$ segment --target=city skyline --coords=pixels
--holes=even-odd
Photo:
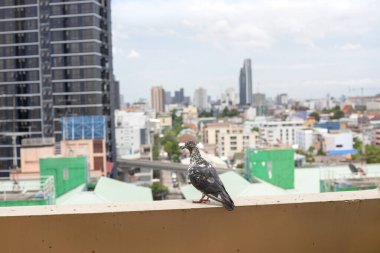
[[[127,1],[113,0],[113,23],[115,72],[121,84],[121,93],[125,95],[126,101],[132,102],[139,98],[149,98],[149,91],[152,86],[161,85],[168,90],[174,90],[178,87],[182,87],[192,95],[196,87],[205,87],[214,96],[223,92],[228,87],[238,87],[240,63],[246,58],[252,58],[253,93],[266,93],[270,98],[282,93],[288,93],[291,98],[322,98],[329,92],[332,96],[349,95],[361,95],[360,89],[364,87],[364,95],[380,93],[380,90],[372,90],[380,85],[380,74],[375,71],[380,62],[380,49],[377,43],[380,39],[379,3],[375,1],[341,1],[337,2],[315,1],[292,2],[264,1],[246,2],[234,1]]]

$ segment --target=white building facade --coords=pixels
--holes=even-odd
[[[116,141],[117,157],[119,158],[138,155],[140,152],[141,145],[150,143],[149,118],[144,112],[128,112],[116,110],[115,113],[115,127]]]
[[[291,145],[295,144],[296,136],[296,131],[304,127],[303,121],[273,121],[271,122],[261,123],[259,128],[260,138],[260,142],[263,144],[267,144],[271,145],[282,144]]]
[[[338,132],[334,132],[323,135],[324,140],[323,147],[324,151],[329,154],[340,154],[340,152],[345,153],[349,153],[347,152],[353,150],[353,136],[351,131],[340,131]]]
[[[313,135],[314,137],[313,130],[311,129],[297,129],[296,132],[295,144],[297,144],[299,149],[306,151],[314,144],[313,141]]]

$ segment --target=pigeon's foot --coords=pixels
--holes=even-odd
[[[191,202],[196,203],[205,203],[210,202],[208,195],[207,198],[204,198],[204,196],[199,200],[194,200]]]

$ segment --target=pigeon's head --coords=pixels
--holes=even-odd
[[[191,153],[194,149],[198,148],[196,146],[196,143],[192,141],[189,141],[185,143],[185,145],[180,148],[183,149],[188,149]]]

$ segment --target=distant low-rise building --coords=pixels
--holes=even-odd
[[[189,105],[183,109],[182,116],[182,121],[185,123],[190,123],[197,124],[198,122],[198,111],[196,107],[191,105]]]
[[[256,145],[258,133],[257,132],[245,133],[242,131],[230,131],[229,133],[225,132],[218,135],[217,149],[216,150],[218,155],[223,157],[227,157],[228,159],[232,159],[236,153],[241,153],[247,148],[256,148]]]
[[[297,144],[299,149],[306,151],[311,147],[313,146],[313,135],[314,137],[313,130],[311,129],[297,129],[296,132],[295,144]]]
[[[236,126],[238,125],[233,125],[229,123],[219,122],[215,123],[209,123],[204,127],[203,132],[203,142],[206,144],[216,145],[217,144],[219,139],[219,135],[227,133],[243,133],[243,128]]]
[[[46,158],[75,157],[79,157],[81,156],[86,157],[88,171],[90,177],[98,177],[107,175],[106,160],[106,145],[104,139],[93,140],[89,139],[69,140],[63,140],[56,144],[52,138],[48,138],[44,139],[40,138],[31,138],[29,139],[24,139],[20,150],[21,154],[21,165],[19,177],[26,178],[34,177],[40,174],[40,159]]]
[[[257,114],[257,109],[254,107],[250,107],[244,111],[244,116],[245,120],[252,121],[256,118]]]
[[[100,139],[98,140],[69,140],[61,141],[60,146],[61,152],[60,156],[67,157],[85,156],[87,159],[88,168],[90,173],[90,177],[98,177],[107,175],[106,158],[106,144],[104,139]]]
[[[168,129],[166,128],[171,128],[172,126],[172,119],[171,115],[161,115],[156,118],[160,121],[160,126],[161,130]]]
[[[330,155],[340,155],[353,154],[357,152],[353,149],[353,139],[352,132],[350,131],[332,131],[334,132],[327,133],[323,135],[323,151]]]
[[[341,128],[340,126],[340,122],[337,120],[329,120],[331,121],[326,121],[316,122],[314,125],[315,127],[324,128],[328,130],[329,131],[339,130]]]
[[[259,129],[261,140],[259,141],[263,144],[267,144],[271,145],[280,144],[291,145],[295,144],[295,134],[296,130],[304,128],[303,121],[272,121],[270,122],[265,122],[260,125]]]
[[[372,145],[379,146],[380,148],[380,128],[376,128],[378,129],[373,129],[372,136]]]

